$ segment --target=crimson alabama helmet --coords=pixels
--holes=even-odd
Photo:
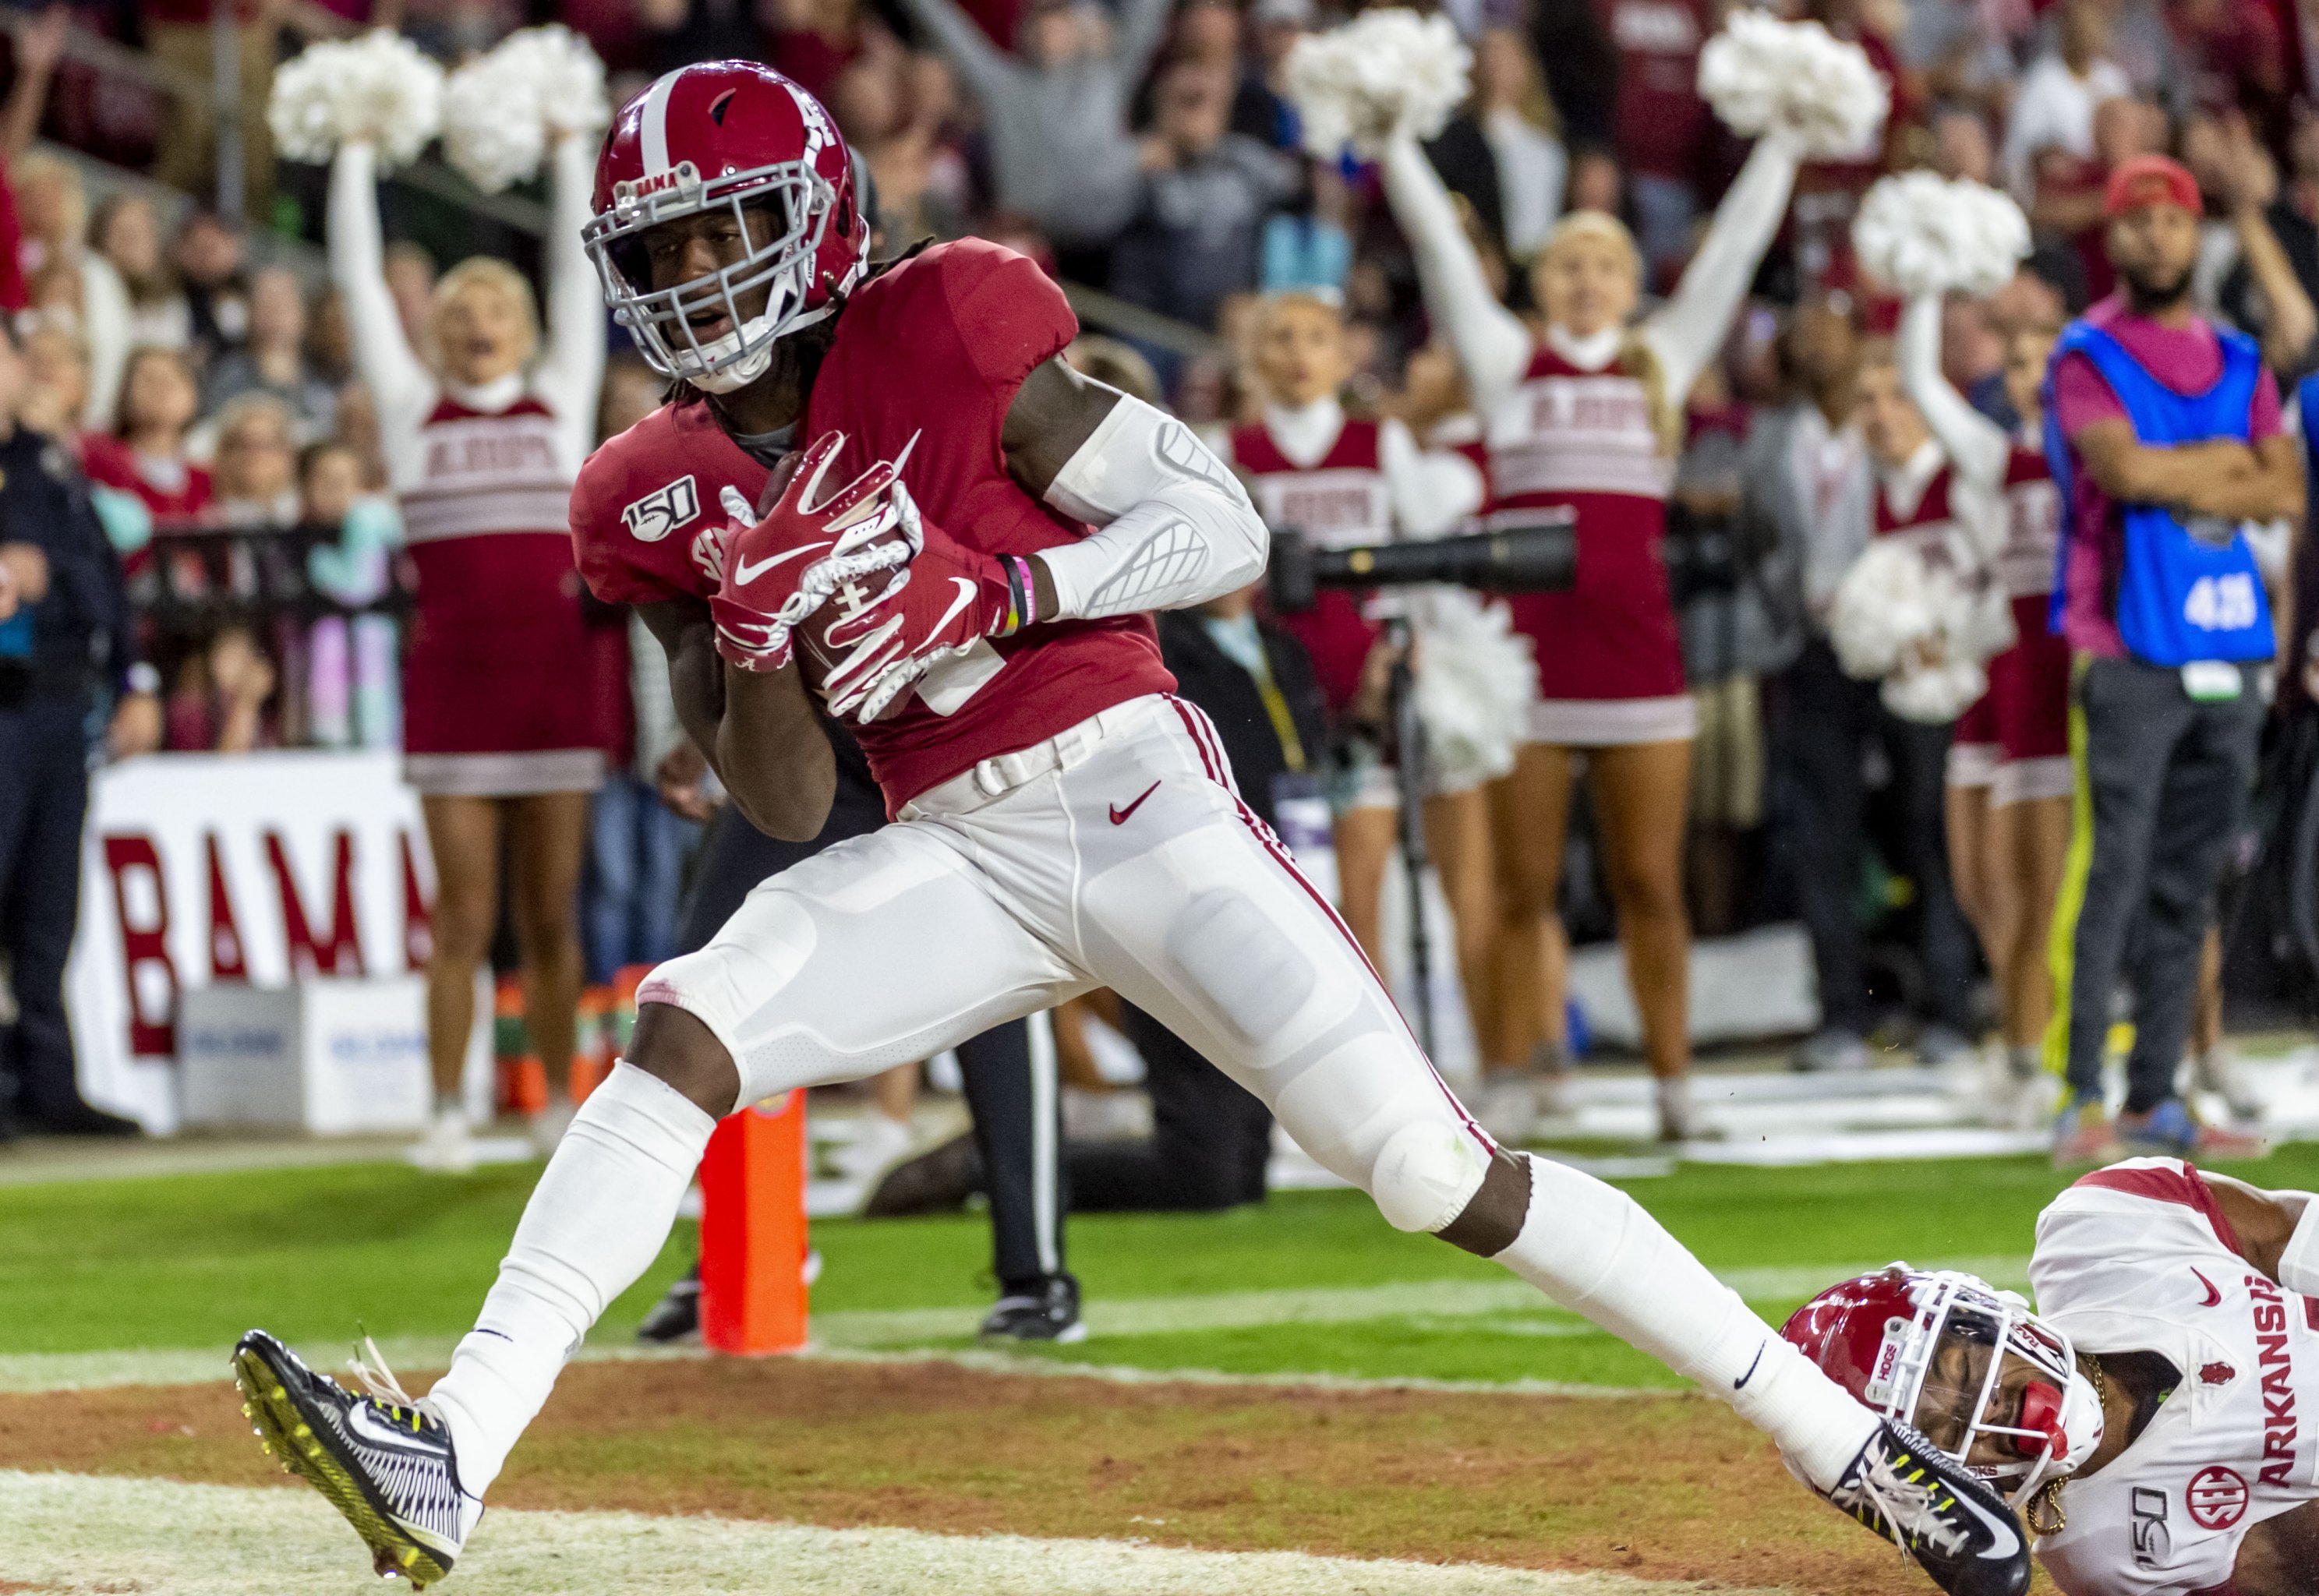
[[[1916,1270],[1898,1262],[1881,1271],[1833,1285],[1797,1312],[1781,1332],[1832,1378],[1879,1414],[1914,1426],[1945,1454],[1991,1482],[2017,1507],[2045,1483],[2075,1471],[2098,1448],[2105,1432],[2101,1403],[2090,1381],[2079,1370],[2070,1337],[2032,1312],[2024,1298],[1962,1272]]]
[[[797,84],[762,64],[730,60],[689,66],[664,75],[620,109],[608,134],[598,162],[591,216],[582,238],[602,279],[607,302],[655,371],[712,392],[732,392],[764,374],[775,339],[825,318],[860,279],[867,257],[870,227],[856,207],[850,155],[826,108]],[[745,241],[743,258],[706,275],[655,291],[641,245],[645,232],[660,223],[730,206]],[[742,303],[762,291],[766,301],[754,315],[744,315]],[[704,341],[698,331],[722,318],[723,329]],[[760,213],[755,230],[744,212]]]

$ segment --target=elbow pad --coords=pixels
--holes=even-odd
[[[1099,528],[1087,539],[1041,553],[1055,588],[1059,613],[1051,618],[1093,618],[1194,605],[1246,585],[1261,575],[1268,549],[1267,531],[1245,491],[1221,460],[1180,421],[1132,397],[1123,397],[1051,483],[1045,499],[1060,511]]]
[[[2278,1267],[2278,1284],[2291,1293],[2308,1297],[2319,1296],[2319,1195],[2307,1199],[2300,1220],[2282,1251]]]

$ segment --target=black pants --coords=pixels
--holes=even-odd
[[[65,970],[75,930],[80,882],[81,835],[88,798],[86,704],[35,699],[0,707],[0,951],[7,964],[18,1017],[0,1032],[0,1117],[13,1113],[31,1129],[68,1123],[83,1112],[63,993]]]
[[[1953,896],[1945,840],[1945,787],[1950,726],[1906,722],[1882,708],[1876,684],[1846,677],[1827,644],[1814,640],[1781,680],[1776,727],[1786,812],[1780,842],[1812,946],[1824,1024],[1865,1034],[1873,1020],[1862,957],[1863,933],[1856,912],[1865,847],[1866,793],[1863,765],[1872,744],[1882,748],[1899,809],[1900,857],[1892,862],[1914,881],[1918,905],[1918,952],[1925,975],[1926,1019],[1960,1030],[1969,1027],[1972,961],[1972,934]]]
[[[2265,711],[2251,670],[2242,672],[2242,689],[2234,699],[2199,702],[2188,697],[2179,671],[2124,660],[2093,660],[2082,671],[2073,690],[2083,717],[2084,771],[2091,818],[2091,845],[2072,942],[2072,963],[2066,997],[2067,1073],[2073,1094],[2098,1102],[2111,994],[2123,972],[2133,995],[2136,1040],[2128,1063],[2128,1110],[2140,1114],[2171,1096],[2195,1007],[2201,947],[2229,847],[2245,815]]]
[[[1150,1140],[1076,1144],[1069,1150],[1069,1182],[1079,1211],[1220,1209],[1264,1200],[1272,1120],[1264,1105],[1164,1026],[1132,1005],[1123,1005],[1127,1034],[1146,1061],[1154,1132]]]
[[[957,1048],[973,1132],[985,1173],[993,1234],[993,1270],[1004,1293],[1027,1292],[1066,1268],[1065,1226],[1071,1192],[1060,1157],[1060,1090],[1051,1028],[1044,1014],[993,1028]],[[679,952],[702,948],[758,883],[848,837],[867,834],[887,824],[881,798],[842,748],[835,804],[820,834],[808,843],[786,843],[762,835],[728,803],[712,821],[700,850],[678,939]]]

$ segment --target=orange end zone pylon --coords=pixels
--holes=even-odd
[[[703,1344],[717,1351],[753,1357],[793,1351],[806,1344],[808,1322],[808,1233],[804,1198],[807,1175],[806,1093],[796,1089],[784,1099],[769,1099],[726,1118],[714,1132],[699,1173],[702,1190],[700,1317]]]

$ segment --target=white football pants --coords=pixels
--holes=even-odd
[[[1479,1191],[1496,1150],[1439,1079],[1342,924],[1236,791],[1214,728],[1196,707],[1166,695],[1116,705],[1047,743],[990,761],[911,801],[895,825],[844,842],[760,885],[708,947],[660,966],[636,996],[682,1008],[708,1025],[737,1063],[744,1104],[805,1086],[852,1079],[926,1057],[998,1023],[1105,985],[1158,1018],[1267,1104],[1308,1155],[1370,1195],[1399,1229],[1442,1231]],[[657,1255],[711,1120],[656,1078],[625,1066],[590,1099],[541,1182],[481,1318],[432,1396],[451,1424],[464,1484],[479,1495],[592,1321]],[[1831,1483],[1873,1429],[1870,1415],[1779,1339],[1625,1195],[1556,1163],[1529,1159],[1528,1215],[1499,1261],[1765,1423],[1822,1484]]]

